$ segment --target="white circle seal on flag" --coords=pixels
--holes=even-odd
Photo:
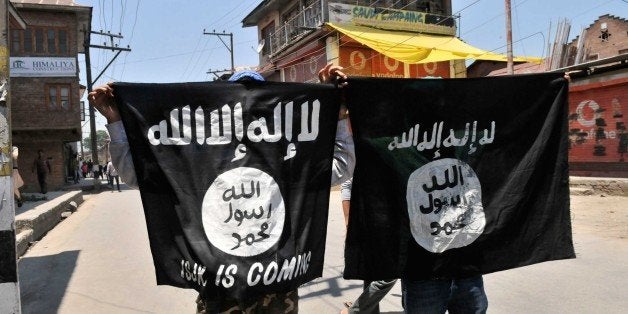
[[[204,231],[210,243],[225,253],[237,256],[254,256],[265,252],[276,244],[279,240],[283,230],[285,218],[285,204],[278,185],[270,175],[258,169],[247,167],[240,167],[225,172],[218,176],[208,189],[202,203],[202,220]]]
[[[407,201],[410,226],[413,237],[420,246],[433,253],[440,253],[449,249],[463,247],[472,243],[483,233],[486,222],[482,204],[481,187],[480,182],[476,174],[468,164],[456,159],[447,158],[431,162],[419,168],[409,176],[407,188]]]

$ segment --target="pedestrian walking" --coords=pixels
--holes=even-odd
[[[15,198],[17,202],[17,206],[20,207],[23,205],[23,202],[19,188],[23,186],[24,182],[19,172],[18,167],[18,159],[19,151],[17,147],[13,145],[12,150],[12,162],[13,166],[12,175],[14,182],[14,192]]]
[[[99,165],[95,163],[94,162],[91,169],[94,180],[100,179],[99,178],[100,175],[99,170]]]
[[[114,167],[111,161],[110,160],[106,166],[107,171],[107,175],[109,179],[109,184],[113,193],[113,181],[115,180],[116,185],[118,192],[121,192],[119,181],[119,176],[117,171]]]
[[[81,165],[81,169],[82,175],[83,178],[87,178],[89,169],[88,166],[87,162],[83,161]]]
[[[44,153],[43,149],[38,149],[38,157],[34,160],[32,172],[37,174],[38,181],[42,195],[47,193],[47,176],[51,171],[51,167],[50,163],[48,159],[44,159],[43,155]]]

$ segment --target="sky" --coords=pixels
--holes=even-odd
[[[262,0],[239,0],[235,1],[213,0],[75,0],[80,4],[93,7],[92,31],[120,33],[124,38],[115,41],[120,47],[130,47],[131,52],[122,52],[93,86],[97,86],[111,81],[160,83],[169,82],[208,81],[215,77],[207,71],[230,69],[230,52],[217,36],[203,35],[204,31],[233,33],[235,67],[258,65],[258,55],[255,49],[258,43],[256,27],[242,28],[241,20],[259,4]],[[568,20],[571,24],[570,41],[602,15],[609,14],[628,19],[628,0],[511,0],[513,44],[513,54],[546,57],[548,42],[553,42],[558,22]],[[478,48],[500,53],[506,53],[505,0],[452,0],[453,14],[461,16],[457,21],[459,38]],[[96,78],[116,54],[112,50],[91,49],[92,78]],[[110,40],[107,36],[92,35],[92,44],[102,45]],[[97,129],[104,129],[105,119],[97,113]],[[85,72],[82,68],[80,76],[81,84],[86,85]],[[89,135],[89,124],[87,120],[83,128],[84,136]],[[79,62],[84,68],[84,58],[80,54]],[[228,46],[228,37],[223,37]]]

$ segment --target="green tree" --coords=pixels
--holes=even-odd
[[[100,148],[104,146],[109,139],[109,136],[106,130],[97,130],[96,133],[96,141],[98,148]],[[91,151],[91,136],[87,136],[89,137],[84,138],[82,142],[83,144],[83,149],[87,151]]]

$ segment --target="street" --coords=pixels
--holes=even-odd
[[[22,309],[24,313],[194,313],[196,292],[156,284],[139,192],[128,188],[119,193],[107,191],[87,196],[78,211],[62,222],[37,243],[19,260],[19,269]],[[597,196],[572,196],[572,219],[574,226],[574,241],[578,258],[570,260],[549,262],[517,269],[486,275],[485,284],[489,302],[489,313],[621,313],[628,307],[624,284],[628,274],[628,213],[628,197],[603,197]],[[342,280],[344,226],[338,191],[333,191],[331,197],[324,276],[301,287],[299,306],[301,313],[338,313],[344,301],[351,301],[361,293],[362,282]],[[399,283],[381,303],[382,313],[402,313]]]

